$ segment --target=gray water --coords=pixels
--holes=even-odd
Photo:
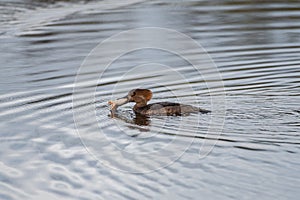
[[[152,1],[91,1],[3,0],[0,4],[0,61],[1,65],[0,82],[0,200],[25,199],[252,199],[299,199],[300,193],[300,142],[299,138],[300,98],[300,1]],[[118,43],[111,43],[110,49],[91,59],[93,64],[87,66],[86,61],[92,50],[101,42],[123,31],[144,27],[159,27],[177,31],[190,37],[200,44],[210,57],[206,61],[217,66],[202,64],[198,71],[187,61],[176,55],[157,49],[143,49],[120,56],[107,69],[100,58],[104,59],[119,51]],[[107,101],[125,95],[129,90],[144,86],[154,92],[151,102],[171,101],[197,105],[213,111],[209,114],[192,114],[188,116],[179,116],[139,118],[131,110],[133,103],[119,108],[116,116],[111,116]],[[187,49],[187,56],[198,59],[195,49]],[[154,40],[164,36],[149,34],[147,38]],[[180,42],[173,41],[172,46],[180,49]],[[178,72],[181,77],[169,76],[171,72]],[[131,45],[130,40],[124,40],[123,46]]]

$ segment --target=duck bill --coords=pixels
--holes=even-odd
[[[120,98],[115,100],[114,103],[115,101],[116,106],[121,106],[129,102],[129,98],[128,100],[127,96]]]
[[[110,109],[112,112],[116,111],[118,107],[123,105],[129,102],[128,98],[127,97],[126,95],[125,97],[114,100],[109,101],[108,104],[110,104]]]

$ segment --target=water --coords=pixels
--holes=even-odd
[[[6,0],[0,2],[0,60],[2,64],[0,76],[0,138],[0,199],[203,199],[299,199],[300,164],[299,155],[300,80],[300,1],[294,1],[150,1],[70,1]],[[202,45],[212,59],[207,58],[197,71],[190,63],[178,56],[162,50],[146,49],[125,54],[116,60],[106,69],[103,65],[105,59],[121,50],[116,41],[110,44],[108,49],[100,54],[87,56],[100,42],[123,31],[143,27],[161,27],[178,31],[189,36]],[[142,118],[136,117],[131,110],[132,104],[128,104],[120,108],[117,116],[111,117],[106,101],[122,96],[135,87],[149,87],[154,91],[153,101],[173,101],[194,104],[213,111],[207,115],[198,115]],[[174,41],[162,34],[157,36],[149,34],[150,42],[160,39],[156,45]],[[197,49],[187,49],[188,58],[198,60]],[[183,47],[180,39],[169,46],[179,49]],[[129,39],[125,38],[123,47],[134,45]]]

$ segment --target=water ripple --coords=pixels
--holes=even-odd
[[[299,2],[237,1],[224,2],[210,1],[150,1],[112,1],[31,1],[5,0],[0,3],[0,43],[0,59],[3,64],[0,75],[0,126],[1,130],[0,199],[113,199],[194,199],[200,195],[208,199],[232,199],[255,198],[259,195],[261,199],[295,199],[299,194],[299,142],[300,46]],[[226,94],[226,102],[211,106],[211,98],[217,98],[225,89],[216,79],[215,71],[203,63],[200,74],[187,62],[169,52],[150,49],[133,52],[122,56],[105,70],[103,64],[95,57],[89,71],[83,74],[79,83],[83,89],[79,94],[77,106],[72,104],[74,82],[80,66],[88,53],[100,42],[121,31],[142,26],[158,26],[172,28],[187,34],[203,45],[216,64],[224,83]],[[129,90],[137,87],[149,87],[154,93],[151,102],[170,101],[187,103],[209,109],[226,105],[226,118],[221,135],[213,131],[208,132],[210,126],[217,125],[210,120],[221,115],[216,111],[206,115],[199,115],[137,118],[132,110],[133,103],[119,108],[117,117],[111,118],[107,101],[127,94]],[[173,153],[183,149],[185,153],[167,167],[151,173],[138,174],[124,173],[111,168],[128,169],[149,169],[173,160]],[[78,134],[73,117],[74,112],[80,112],[85,135]],[[217,141],[214,149],[205,159],[199,160],[199,152]],[[161,66],[168,66],[185,77],[172,80],[166,78],[170,70]],[[86,101],[91,94],[84,91],[95,87],[94,101]],[[171,155],[163,159],[153,156],[154,151]],[[186,52],[194,59],[198,57],[196,49],[190,49]],[[96,149],[103,157],[91,154],[88,144]],[[126,73],[138,66],[142,68],[134,73]],[[90,116],[96,117],[97,124],[90,123]],[[113,52],[107,51],[102,54],[109,57]],[[193,88],[194,94],[188,92],[187,87]],[[172,149],[172,143],[179,148]]]

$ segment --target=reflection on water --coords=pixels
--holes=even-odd
[[[299,195],[299,142],[300,62],[300,3],[296,1],[191,1],[78,1],[5,0],[0,2],[0,59],[1,63],[0,84],[0,144],[0,199],[171,199],[197,199],[201,196],[206,199],[248,199],[258,197],[262,199],[296,199]],[[188,61],[164,51],[142,50],[123,55],[106,69],[101,64],[97,65],[80,78],[87,88],[79,92],[77,105],[72,105],[75,77],[84,59],[98,43],[119,32],[145,26],[175,29],[193,38],[205,48],[216,64],[221,75],[226,93],[226,107],[226,117],[221,136],[215,131],[208,131],[212,118],[219,115],[218,109],[212,109],[211,98],[222,94],[224,88],[215,80],[215,73],[211,68],[203,66],[198,74]],[[169,101],[196,105],[216,111],[209,115],[139,117],[133,113],[131,104],[122,106],[114,116],[110,115],[107,101],[126,94],[129,90],[137,87],[149,87],[155,95],[150,102]],[[152,173],[132,174],[117,170],[149,169],[170,164]],[[79,112],[84,133],[78,134],[73,116],[74,112]],[[212,152],[203,159],[199,160],[199,151],[207,148],[217,142]],[[167,66],[185,78],[166,78],[169,72]],[[95,86],[94,101],[87,102],[88,91]],[[89,125],[89,118],[94,113],[97,121],[94,125]],[[103,52],[103,57],[108,57],[120,49]],[[190,48],[189,57],[198,58]],[[195,93],[187,92],[186,87],[192,87]],[[95,152],[89,151],[89,146],[95,147]]]
[[[131,119],[126,117],[127,116],[124,116],[114,112],[111,112],[111,114],[109,116],[112,118],[121,120],[129,124],[133,124],[138,125],[137,127],[139,128],[139,126],[145,126],[149,126],[151,122],[150,117],[148,116],[137,114],[135,114],[134,118]],[[138,129],[140,130],[144,130],[146,129]]]

